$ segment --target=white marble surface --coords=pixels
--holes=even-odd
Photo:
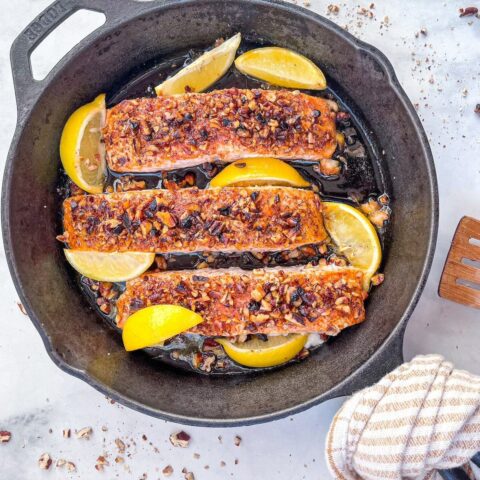
[[[17,307],[17,296],[9,276],[2,249],[0,253],[0,427],[13,433],[10,443],[0,445],[0,478],[11,480],[46,478],[104,478],[139,479],[145,472],[149,479],[163,478],[160,470],[169,463],[175,468],[174,479],[183,479],[182,468],[187,467],[200,480],[249,479],[308,480],[329,478],[323,459],[324,437],[333,414],[341,403],[340,398],[290,418],[264,425],[230,429],[184,428],[193,436],[189,449],[173,448],[168,441],[169,434],[179,429],[178,425],[151,418],[111,403],[102,395],[80,381],[60,371],[48,358],[39,336],[26,316]],[[372,19],[358,14],[358,1],[339,3],[340,13],[331,18],[364,40],[380,48],[392,61],[401,83],[414,103],[419,105],[419,113],[431,142],[438,174],[441,206],[438,247],[427,287],[408,325],[404,347],[406,359],[421,353],[437,352],[444,355],[458,366],[480,374],[480,312],[453,304],[438,297],[436,292],[441,271],[455,226],[463,214],[480,218],[480,116],[473,112],[475,104],[480,102],[480,18],[458,18],[458,8],[466,5],[460,1],[383,0],[377,2]],[[2,0],[2,29],[0,33],[0,116],[3,127],[0,131],[0,160],[4,162],[15,125],[15,105],[8,56],[10,44],[27,22],[49,4],[49,0]],[[37,458],[46,451],[54,458],[64,458],[77,463],[76,474],[54,469],[47,472],[38,470]],[[90,440],[62,439],[62,428],[78,429],[90,425],[94,432]],[[115,465],[116,450],[112,441],[118,436],[130,444],[124,465]],[[94,469],[96,458],[104,452],[109,453],[109,465],[102,474]],[[313,0],[309,8],[324,15],[330,1]],[[47,55],[52,56],[64,42],[54,41]],[[243,439],[240,446],[234,446],[234,437],[237,433]],[[414,35],[425,27],[428,34]],[[88,21],[77,19],[78,28]],[[75,35],[75,29],[69,29],[69,35]],[[477,0],[466,3],[480,5]],[[390,17],[386,27],[384,16]],[[359,6],[368,7],[369,1]]]

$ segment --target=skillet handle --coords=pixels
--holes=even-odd
[[[106,18],[106,22],[100,29],[120,21],[130,13],[142,10],[142,4],[131,0],[56,0],[33,20],[18,36],[13,42],[10,53],[10,57],[19,118],[20,120],[35,102],[42,90],[45,82],[52,72],[43,80],[35,80],[32,71],[30,57],[34,49],[57,27],[74,13],[83,9],[103,13]]]

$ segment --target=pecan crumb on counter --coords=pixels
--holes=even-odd
[[[171,465],[167,465],[167,466],[163,468],[162,472],[164,476],[169,477],[174,473],[174,470],[172,466]]]
[[[8,431],[2,430],[0,432],[0,443],[8,443],[11,439],[12,434]]]
[[[105,466],[109,466],[109,462],[108,461],[104,455],[100,455],[97,459],[95,465],[95,469],[98,471],[103,471]]]
[[[185,468],[184,469],[183,467],[182,472],[184,475],[184,479],[187,480],[195,480],[195,476],[194,476],[193,472],[189,471]]]
[[[338,5],[334,4],[329,4],[327,8],[327,13],[330,14],[338,15],[339,11],[340,11],[340,7]]]
[[[43,453],[39,458],[38,460],[38,464],[39,468],[44,470],[48,470],[52,464],[52,460],[49,454],[47,453]]]
[[[92,428],[90,427],[85,427],[77,431],[76,432],[76,437],[79,439],[84,439],[89,440],[91,435],[93,432]]]
[[[459,10],[459,16],[461,17],[468,16],[472,16],[477,14],[478,12],[478,8],[473,6],[469,6],[471,7],[461,8]]]
[[[68,472],[74,472],[77,470],[76,467],[75,463],[72,462],[64,459],[58,459],[55,464],[56,468],[61,468],[65,467]]]
[[[120,439],[118,438],[117,437],[114,441],[119,453],[121,454],[125,453],[126,447],[125,443]]]
[[[25,308],[23,304],[19,302],[17,302],[17,304],[19,308],[19,309],[23,315],[28,316],[28,315]]]
[[[176,447],[187,448],[189,445],[191,438],[189,434],[183,431],[179,431],[181,432],[174,433],[170,435],[169,439],[172,445]]]

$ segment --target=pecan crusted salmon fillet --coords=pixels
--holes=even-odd
[[[182,168],[215,161],[231,162],[240,158],[270,156],[286,159],[318,160],[331,157],[336,147],[335,113],[331,110],[329,102],[324,99],[290,91],[249,90],[232,88],[205,93],[190,93],[163,97],[126,100],[108,110],[104,134],[107,161],[111,170],[119,172],[149,172]]]
[[[127,283],[126,291],[117,300],[117,323],[121,328],[129,315],[144,307],[161,304],[180,305],[199,313],[205,321],[190,331],[208,336],[224,336],[229,337],[245,334],[323,333],[329,335],[336,335],[344,328],[362,322],[365,317],[364,301],[367,295],[362,287],[363,271],[350,267],[307,267],[276,268],[247,271],[238,269],[189,271],[172,271],[148,273]]]
[[[132,251],[161,253],[215,251],[272,251],[290,249],[309,244],[322,243],[328,236],[323,223],[321,199],[313,191],[284,187],[225,187],[204,189],[191,188],[175,190],[148,190],[106,194],[74,196],[64,200],[64,234],[57,238],[73,249],[112,252]]]

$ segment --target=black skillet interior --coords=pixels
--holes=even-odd
[[[13,276],[22,301],[43,338],[50,355],[59,366],[127,405],[153,415],[182,422],[212,425],[265,421],[303,409],[332,397],[347,394],[374,381],[401,361],[403,329],[423,287],[433,254],[437,223],[437,192],[431,156],[424,133],[411,105],[396,81],[391,65],[378,51],[359,42],[328,21],[290,4],[261,0],[143,2],[106,0],[73,0],[67,4],[59,1],[52,6],[57,17],[35,37],[25,31],[11,49],[19,112],[19,124],[10,152],[3,188],[3,228],[5,247]],[[288,47],[303,53],[322,67],[331,83],[340,86],[346,98],[353,99],[354,108],[370,128],[368,133],[373,145],[379,145],[378,155],[395,205],[390,244],[385,263],[386,281],[369,300],[366,323],[346,331],[307,360],[283,369],[256,375],[214,378],[186,373],[153,363],[142,353],[126,354],[117,335],[88,306],[66,265],[60,245],[56,242],[58,202],[55,190],[59,172],[58,141],[64,122],[75,108],[125,80],[134,69],[179,49],[209,46],[218,36],[228,36],[238,31],[255,42]],[[24,58],[52,26],[80,6],[107,12],[107,24],[86,39],[57,66],[44,82],[33,84],[29,67]]]

